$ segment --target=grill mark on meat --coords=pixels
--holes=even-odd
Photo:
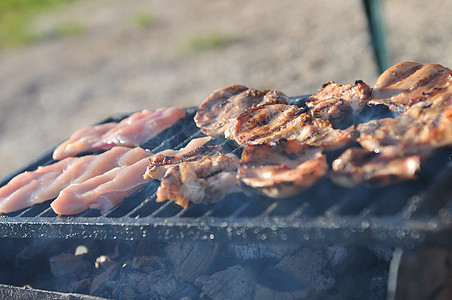
[[[248,144],[256,144],[274,141],[284,137],[284,131],[294,119],[302,114],[303,110],[294,105],[274,104],[253,108],[246,111],[236,118],[235,122],[229,127],[226,136],[228,138],[236,141],[239,145],[244,146]]]
[[[385,71],[378,79],[373,89],[372,99],[368,102],[371,104],[383,104],[388,106],[391,110],[399,112],[404,112],[415,104],[421,101],[428,100],[433,92],[446,88],[452,83],[452,70],[437,64],[421,64],[410,62],[404,62],[395,65]]]
[[[241,146],[273,143],[281,139],[292,139],[298,142],[314,146],[321,146],[328,150],[333,150],[341,148],[350,142],[354,137],[354,131],[353,127],[347,128],[346,130],[334,129],[329,121],[318,118],[314,118],[296,106],[292,105],[277,104],[257,107],[246,111],[239,116],[234,124],[230,129],[230,133],[227,137],[233,139]]]
[[[351,84],[342,85],[332,81],[325,83],[317,92],[306,99],[305,104],[311,109],[325,101],[332,102],[333,99],[340,100],[346,103],[351,107],[351,111],[344,111],[347,113],[353,113],[357,114],[361,112],[365,107],[367,102],[370,98],[372,94],[372,90],[367,84],[360,80],[357,80],[353,85]],[[327,117],[325,120],[329,120]]]
[[[206,177],[199,176],[198,171],[199,169],[197,165],[185,163],[171,166],[167,171],[164,177],[162,178],[161,183],[156,193],[156,202],[162,202],[168,200],[174,201],[178,205],[187,208],[190,202],[196,204],[208,204],[217,202],[221,200],[228,194],[238,190],[238,183],[236,177],[236,170],[230,171],[225,170],[214,172],[210,175]],[[219,159],[214,157],[211,159]]]
[[[437,148],[452,145],[452,86],[433,92],[426,101],[419,102],[411,107],[404,113],[394,118],[389,118],[371,121],[361,124],[357,128],[360,134],[358,141],[363,147],[371,151],[382,151],[386,146],[399,145],[405,154],[420,154],[427,155],[433,150]]]
[[[206,147],[206,144],[212,139],[209,137],[204,137],[202,138],[197,138],[190,141],[185,147],[178,150],[168,149],[160,152],[156,154],[149,158],[150,165],[148,166],[145,175],[144,173],[145,179],[155,179],[160,180],[164,176],[167,169],[171,166],[179,163],[192,161],[197,159],[203,155],[208,155],[216,153],[219,149],[219,146],[214,146]]]
[[[172,150],[166,150],[151,157],[144,178],[149,180],[154,179],[162,181],[157,191],[157,196],[156,201],[159,202],[170,200],[183,207],[188,207],[189,202],[206,204],[219,201],[229,193],[238,189],[238,183],[236,176],[239,160],[235,155],[228,153],[223,155],[221,145],[216,145],[212,146],[206,145],[210,138],[200,138],[192,141],[184,148],[178,151]]]
[[[308,110],[310,115],[315,118],[320,118],[324,120],[330,121],[333,127],[339,129],[344,129],[348,127],[353,124],[353,111],[351,107],[348,103],[341,99],[331,98],[333,99],[327,99],[318,103]]]
[[[418,63],[412,62],[402,62],[404,63],[397,64],[393,66],[389,69],[382,73],[381,77],[377,81],[378,86],[390,86],[403,80],[411,76],[418,70],[424,66]],[[393,76],[382,76],[387,72],[392,72]]]
[[[288,104],[289,100],[287,96],[281,92],[269,90],[261,91],[254,89],[249,89],[242,85],[231,85],[215,91],[208,96],[199,107],[194,119],[196,124],[204,134],[214,137],[222,137],[227,129],[237,116],[248,109],[261,105],[268,104],[283,103]]]
[[[420,170],[422,155],[406,155],[397,147],[386,147],[384,151],[377,153],[360,148],[349,148],[335,160],[332,163],[332,170],[329,175],[333,182],[344,187],[352,187],[364,182],[374,187],[379,186],[383,186],[406,180],[410,180],[415,179],[417,174]]]
[[[285,140],[281,140],[273,145],[249,145],[244,148],[240,162],[240,167],[237,177],[243,184],[254,189],[260,193],[275,198],[286,198],[300,193],[307,188],[313,185],[325,175],[328,168],[326,161],[326,157],[322,152],[322,148],[303,145],[295,141]]]

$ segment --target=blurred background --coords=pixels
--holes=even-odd
[[[58,144],[79,128],[94,124],[112,115],[171,106],[197,106],[214,90],[236,82],[257,89],[278,89],[291,96],[313,93],[324,83],[331,80],[344,84],[360,79],[373,86],[379,74],[373,54],[366,16],[361,0],[337,1],[331,0],[231,1],[121,0],[1,0],[0,5],[0,155],[1,159],[0,178],[6,176]],[[438,63],[452,68],[452,1],[436,0],[382,0],[385,39],[391,64],[408,60],[426,63]]]

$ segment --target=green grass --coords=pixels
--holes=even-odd
[[[205,32],[188,38],[182,47],[182,52],[199,52],[211,50],[225,47],[232,42],[232,39],[216,29],[211,29]]]
[[[25,45],[44,38],[33,33],[29,27],[29,21],[38,14],[49,10],[62,4],[70,2],[74,0],[0,0],[0,50],[9,47]],[[61,28],[55,30],[59,35],[70,34],[81,31],[81,26],[74,26],[74,24],[62,24]]]
[[[141,13],[136,13],[133,17],[133,21],[138,27],[143,28],[148,28],[153,24],[154,24],[157,18],[156,17],[153,13],[149,12],[139,12]]]

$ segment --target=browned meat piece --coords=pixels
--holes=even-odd
[[[203,146],[212,139],[209,137],[204,137],[191,140],[185,147],[178,150],[168,149],[160,152],[154,155],[149,159],[150,163],[144,175],[144,179],[154,179],[161,180],[164,176],[168,168],[179,163],[189,161],[194,161],[199,158],[200,155],[206,155],[213,154],[219,151],[218,147],[208,147]]]
[[[240,115],[235,122],[228,130],[227,138],[233,139],[241,146],[273,143],[281,139],[288,139],[295,140],[300,143],[315,146],[321,146],[328,150],[332,150],[340,148],[348,144],[354,137],[354,129],[351,127],[344,130],[334,129],[329,121],[318,118],[314,118],[307,113],[303,113],[303,110],[294,105],[275,104],[262,106],[250,109]]]
[[[205,143],[211,138],[200,138],[192,141],[184,148],[178,151],[170,150],[166,150],[150,158],[150,163],[144,176],[145,179],[156,179],[162,181],[157,191],[157,202],[161,202],[167,200],[171,200],[183,207],[187,207],[189,202],[206,204],[219,201],[225,196],[238,188],[238,182],[236,177],[239,161],[237,157],[232,154],[225,154],[221,153],[221,146],[206,146]]]
[[[452,85],[447,88],[435,91],[426,100],[417,103],[412,106],[404,113],[394,118],[387,118],[378,120],[374,120],[361,124],[357,128],[360,134],[358,141],[363,147],[371,151],[379,152],[388,146],[398,145],[405,154],[422,154],[427,155],[435,148],[452,145]]]
[[[428,100],[429,96],[436,90],[445,88],[451,85],[452,81],[452,70],[437,64],[421,64],[413,62],[403,62],[393,66],[385,71],[378,79],[373,89],[372,99],[368,102],[371,104],[383,104],[388,106],[391,111],[403,112],[413,105],[421,101]]]
[[[407,156],[397,147],[387,147],[383,152],[379,153],[372,152],[361,148],[349,148],[332,163],[333,170],[330,175],[331,178],[336,184],[347,187],[352,187],[363,182],[371,184],[374,186],[381,186],[395,183],[404,180],[416,179],[416,173],[419,172],[421,163],[421,155],[415,155]]]
[[[347,127],[353,124],[353,120],[352,109],[350,105],[345,101],[339,98],[329,98],[331,99],[326,99],[315,104],[308,112],[312,117],[321,119],[326,120],[330,122],[334,128],[342,128],[345,126]]]
[[[165,174],[157,191],[157,195],[156,202],[162,202],[166,200],[171,200],[184,208],[188,207],[189,202],[197,204],[208,204],[217,202],[221,200],[228,194],[238,190],[238,182],[236,178],[238,163],[238,158],[230,154],[219,154],[212,157],[202,157],[199,161],[190,163],[183,163],[176,165],[170,167]],[[226,162],[234,169],[230,171],[222,170],[217,173],[213,172],[206,177],[201,177],[199,173],[205,173],[205,166],[211,164],[215,164],[217,161],[223,161],[222,164]]]
[[[327,100],[330,104],[334,104],[333,99],[339,100],[340,99],[342,103],[347,103],[351,110],[355,113],[360,113],[366,105],[367,101],[371,98],[372,90],[368,85],[362,81],[357,80],[354,85],[350,84],[343,85],[335,83],[333,81],[325,83],[318,91],[317,93],[309,97],[306,101],[306,105],[311,109],[318,105]]]
[[[240,162],[238,177],[245,185],[249,186],[270,197],[279,198],[289,197],[297,194],[309,187],[313,185],[326,174],[328,167],[326,160],[326,156],[322,154],[322,148],[299,144],[297,141],[282,140],[273,145],[251,145],[244,148]]]
[[[205,99],[203,103],[199,107],[194,119],[197,125],[204,134],[214,137],[224,136],[223,135],[230,121],[232,121],[243,112],[250,108],[260,105],[270,103],[289,103],[288,97],[281,92],[266,90],[262,92],[254,89],[250,89],[242,85],[231,85],[215,91]]]

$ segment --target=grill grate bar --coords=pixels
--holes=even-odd
[[[277,209],[278,205],[278,201],[276,201],[272,203],[263,211],[261,213],[259,216],[260,217],[269,217],[272,213],[273,212]]]
[[[167,212],[164,211],[170,210],[173,205],[177,205],[170,201],[166,201],[156,210],[152,213],[149,217],[155,218],[163,216],[168,217],[172,215],[170,214],[169,216]],[[155,199],[152,200],[155,201]]]

